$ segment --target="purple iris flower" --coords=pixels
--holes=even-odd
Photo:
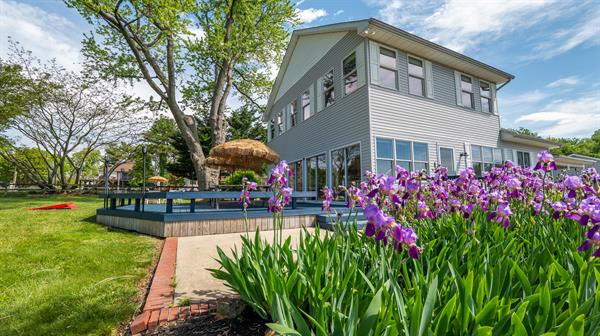
[[[331,210],[330,206],[333,199],[333,190],[327,186],[325,186],[322,190],[322,210],[328,212],[332,211]]]
[[[422,201],[418,201],[417,204],[417,213],[415,217],[416,218],[424,219],[425,218],[432,218],[434,217],[429,207],[426,203]]]
[[[400,225],[395,225],[390,231],[390,235],[393,240],[393,245],[397,251],[401,251],[405,245],[408,250],[409,256],[414,259],[418,258],[419,254],[419,250],[416,244],[418,238],[416,233],[409,227],[403,227]]]
[[[583,183],[580,177],[578,176],[567,176],[563,182],[564,186],[568,189],[569,189],[568,197],[572,198],[576,197],[576,190],[577,190],[583,187]]]
[[[583,243],[578,249],[580,252],[588,250],[593,247],[597,247],[597,249],[592,255],[595,257],[600,257],[600,225],[595,225],[586,232],[585,236],[587,239]]]
[[[491,220],[496,222],[502,224],[504,228],[508,228],[509,224],[509,216],[513,214],[509,206],[508,202],[501,202],[503,203],[499,203],[497,207],[495,212],[490,213],[487,217],[488,220]]]
[[[560,201],[556,201],[551,204],[551,207],[554,211],[552,215],[553,218],[555,219],[559,219],[561,214],[565,213],[566,212],[568,208],[566,204],[564,202]]]
[[[542,170],[547,172],[552,170],[556,170],[556,166],[555,161],[553,155],[547,150],[546,150],[539,152],[537,155],[538,161],[535,167],[534,166],[534,170]]]

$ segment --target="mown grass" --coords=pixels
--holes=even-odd
[[[146,276],[157,251],[159,240],[147,236],[114,230],[95,224],[95,209],[102,206],[102,200],[94,197],[45,196],[41,197],[26,196],[22,197],[0,197],[0,335],[104,335],[113,333],[119,324],[131,317],[136,308],[138,289]],[[59,202],[76,202],[77,210],[30,211],[29,208]]]

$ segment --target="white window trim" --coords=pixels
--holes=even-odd
[[[329,160],[327,160],[327,172],[326,174],[329,180],[329,184],[333,183],[332,182],[333,175],[332,160],[332,152],[335,151],[356,145],[360,146],[359,147],[359,165],[361,168],[361,172],[362,170],[362,159],[363,161],[362,154],[362,146],[361,141],[356,141],[358,142],[353,142],[346,145],[335,147],[330,150],[329,151]],[[347,168],[345,165],[345,176],[347,179]],[[333,189],[337,188],[337,186],[331,186],[332,190]]]
[[[299,122],[298,117],[298,102],[297,104],[298,99],[296,98],[295,98],[288,104],[289,116],[289,125],[288,129],[290,129],[293,127],[297,126]],[[294,102],[296,102],[295,115],[295,124],[291,121],[293,121],[293,116],[292,109],[293,111]]]
[[[359,75],[358,70],[358,54],[355,49],[342,58],[341,63],[341,79],[342,88],[341,92],[342,96],[343,97],[347,96],[355,92],[359,89],[358,80]],[[357,87],[355,90],[349,93],[346,92],[345,79],[353,73],[353,72],[356,73],[357,79],[357,84],[356,82]],[[346,75],[344,73],[344,62],[348,57],[352,55],[353,53],[355,56],[355,69]]]
[[[325,72],[320,78],[320,95],[322,102],[319,107],[319,111],[321,111],[325,109],[330,106],[333,106],[337,100],[335,96],[335,72],[333,67],[326,71]],[[328,106],[326,106],[326,100],[325,91],[324,76],[331,72],[332,76],[332,84],[331,89],[334,93],[334,101]]]
[[[328,168],[329,167],[328,160],[327,152],[326,151],[315,155],[310,155],[304,158],[305,164],[304,169],[303,167],[305,177],[305,181],[306,181],[304,189],[308,192],[308,185],[309,175],[308,164],[309,160],[313,158],[317,158],[322,155],[324,157],[325,165],[325,177],[326,185],[328,185],[327,181],[329,173]],[[317,198],[315,199],[320,199],[320,191],[318,187],[318,180],[316,177],[315,182],[315,190],[317,193]],[[317,161],[317,168],[318,166],[318,159]]]
[[[430,172],[431,168],[429,148],[430,143],[421,141],[411,140],[400,138],[394,138],[378,136],[374,137],[375,150],[374,154],[375,160],[375,168],[377,168],[377,160],[381,159],[377,156],[377,139],[392,140],[392,159],[386,158],[381,158],[383,160],[393,161],[394,167],[397,165],[397,161],[408,161],[406,160],[401,160],[397,159],[396,150],[396,141],[408,142],[410,145],[410,160],[408,160],[411,164],[414,172],[415,167],[415,163],[426,163],[428,167],[428,172]],[[427,156],[427,161],[415,160],[414,151],[414,143],[423,144],[427,146],[426,154]],[[374,169],[378,175],[377,169]]]
[[[408,94],[414,96],[426,98],[427,96],[428,98],[427,77],[426,60],[420,57],[412,55],[413,54],[406,54],[407,70],[407,82]],[[410,79],[411,75],[409,70],[410,64],[409,58],[410,59],[411,58],[418,60],[422,62],[423,73],[423,77],[417,77],[422,79],[423,81],[423,94],[422,96],[413,94],[410,92]]]
[[[313,104],[312,103],[311,98],[312,100],[311,93],[310,86],[303,91],[302,92],[300,96],[300,107],[302,114],[302,120],[307,120],[311,117],[313,116],[312,109]],[[308,92],[308,108],[309,112],[308,116],[305,115],[304,108],[303,95]]]
[[[459,71],[455,70],[455,81],[457,100],[457,105],[463,107],[467,109],[477,111],[476,104],[475,100],[476,98],[475,93],[473,89],[474,83],[474,79],[475,77]],[[462,100],[462,92],[463,94],[462,85],[462,80],[461,76],[465,76],[470,78],[472,87],[470,92],[473,97],[473,106],[467,106]]]
[[[445,167],[447,168],[452,172],[453,172],[455,175],[457,171],[456,168],[456,161],[455,163],[456,158],[455,154],[455,150],[453,147],[445,146],[438,145],[437,152],[438,161],[438,165],[442,166],[441,153],[441,149],[450,149],[452,152],[452,167]]]
[[[377,65],[378,80],[377,80],[376,84],[381,87],[394,90],[399,90],[399,70],[398,61],[399,51],[395,48],[380,44],[377,43],[377,58],[375,61]],[[381,48],[383,48],[395,52],[395,69],[389,68],[380,64]],[[395,72],[395,87],[389,87],[382,84],[380,79],[381,67]]]
[[[495,110],[494,101],[495,101],[493,92],[492,87],[492,83],[488,81],[480,79],[478,79],[479,81],[479,91],[480,101],[484,99],[488,99],[489,103],[488,104],[490,108],[490,110],[488,111],[484,111],[483,108],[483,104],[481,104],[481,111],[484,113],[490,113],[495,114]],[[486,96],[481,95],[481,83],[485,83],[488,85],[489,89],[489,97],[484,97]]]

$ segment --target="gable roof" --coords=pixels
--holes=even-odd
[[[265,119],[275,101],[291,59],[300,37],[305,36],[319,34],[354,31],[364,37],[390,45],[428,59],[432,61],[495,83],[503,83],[515,79],[513,75],[442,46],[376,19],[371,18],[367,19],[345,22],[295,30],[292,34],[281,65],[270,94],[265,112]]]

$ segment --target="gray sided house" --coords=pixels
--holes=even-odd
[[[360,180],[363,171],[390,172],[396,164],[411,170],[425,169],[431,172],[438,165],[447,166],[452,175],[469,165],[480,173],[508,159],[525,166],[534,165],[537,152],[557,145],[539,138],[524,136],[501,128],[497,91],[513,79],[512,75],[377,20],[369,19],[310,28],[294,31],[270,96],[264,118],[268,125],[268,144],[293,166],[296,173],[294,186],[297,190],[316,191],[325,185],[336,187]]]

